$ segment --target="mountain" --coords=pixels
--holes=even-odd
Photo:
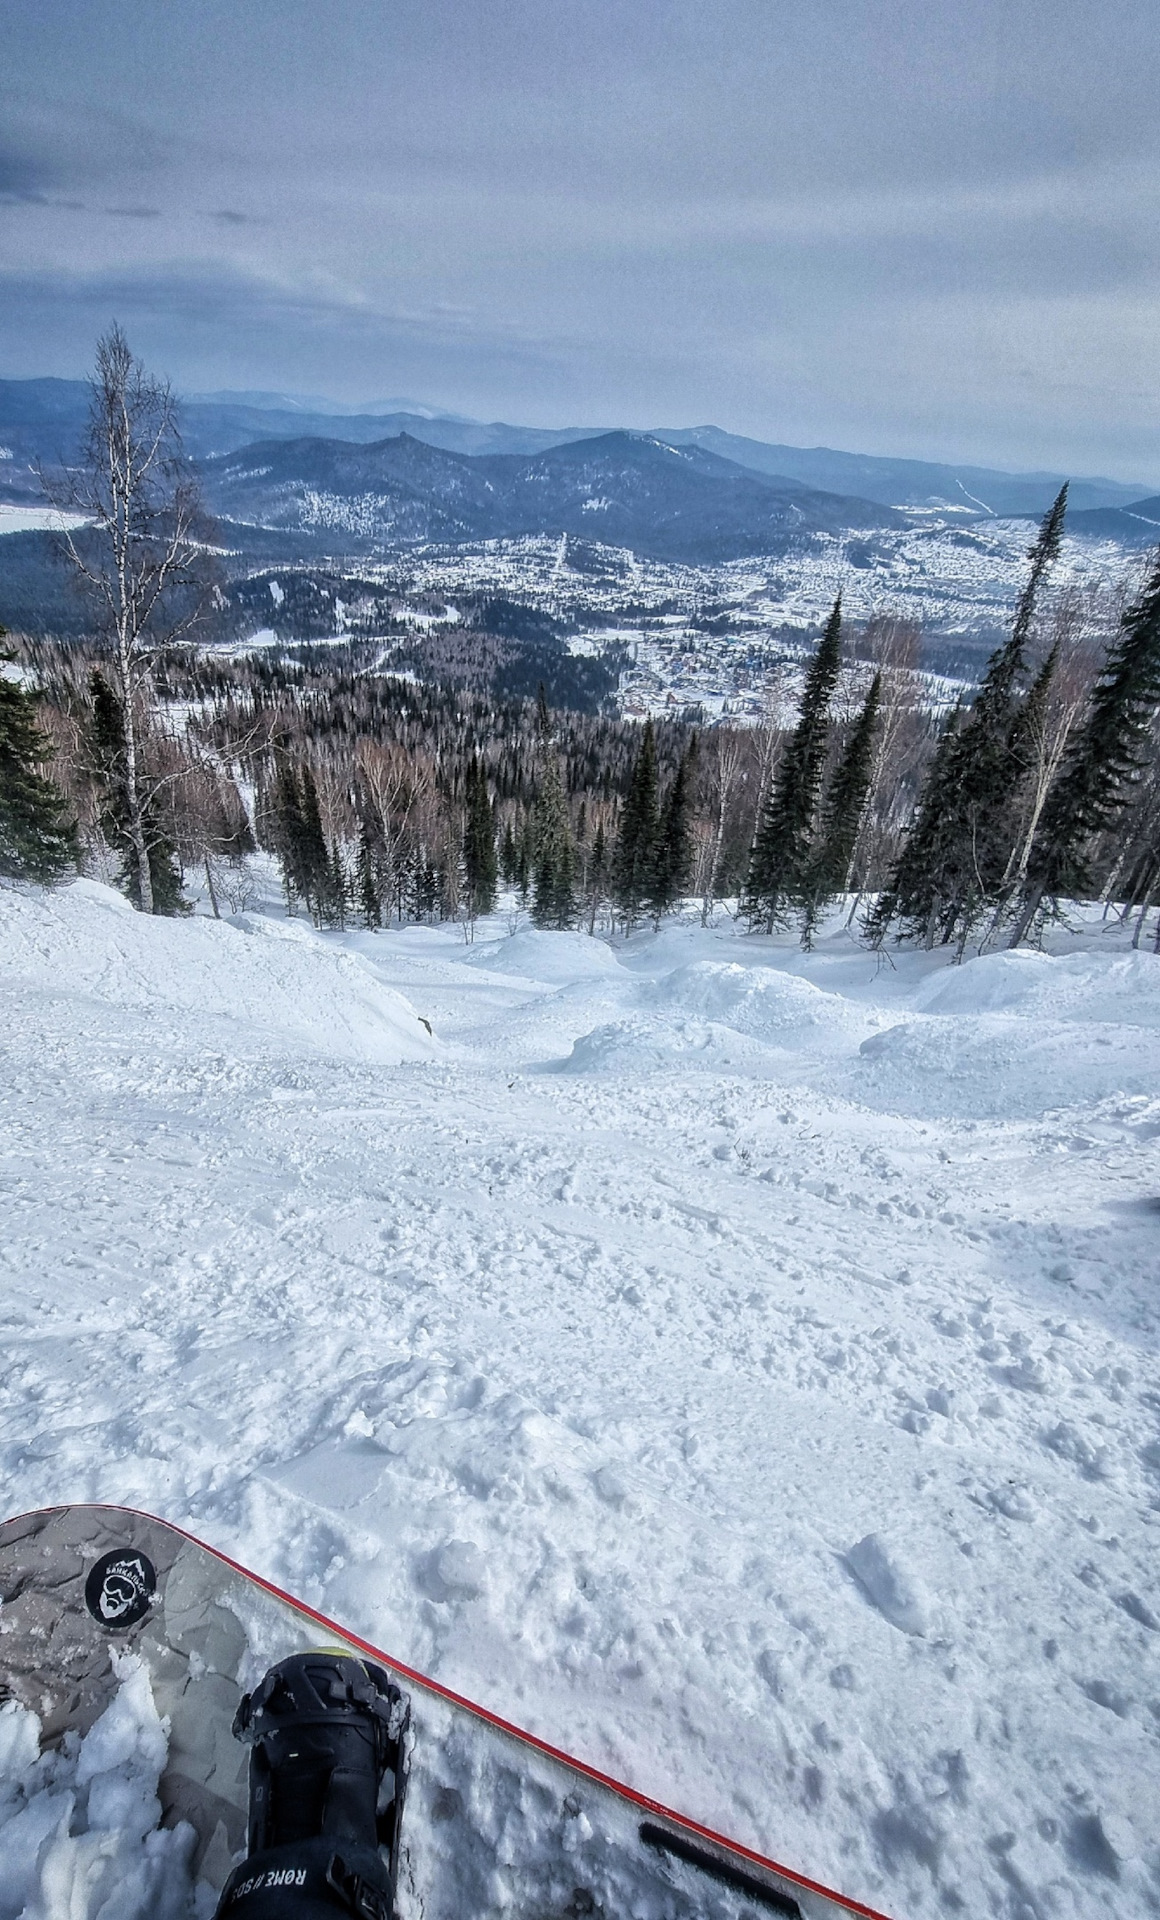
[[[313,437],[365,444],[403,433],[449,451],[470,454],[528,454],[574,440],[598,437],[600,429],[534,429],[499,423],[478,423],[425,409],[381,411],[378,406],[361,413],[329,411],[330,404],[278,393],[222,393],[183,398],[179,414],[186,449],[195,459],[229,453],[259,440]],[[0,456],[0,487],[9,497],[39,492],[34,470],[37,461],[51,466],[74,460],[84,428],[90,396],[86,382],[49,379],[0,382],[0,444],[11,458]]]
[[[955,512],[972,517],[1013,517],[1044,514],[1068,475],[1048,473],[1010,473],[982,468],[855,454],[821,447],[809,449],[760,442],[709,427],[654,430],[655,437],[675,445],[698,445],[757,472],[786,476],[806,486],[875,501],[885,505]],[[1070,512],[1125,506],[1139,498],[1144,488],[1106,479],[1071,479],[1069,491]]]
[[[224,519],[315,534],[323,528],[361,550],[563,533],[630,549],[652,558],[701,564],[784,551],[815,532],[905,527],[906,519],[885,506],[802,487],[788,479],[760,476],[698,446],[675,448],[650,437],[618,432],[553,447],[539,454],[467,456],[444,451],[405,433],[361,447],[335,439],[268,440],[203,463],[208,503]]]
[[[607,429],[575,427],[552,429],[471,421],[414,403],[383,401],[354,412],[320,398],[277,393],[224,391],[184,398],[180,412],[187,449],[196,458],[228,454],[259,441],[309,437],[370,444],[403,434],[448,452],[469,455],[532,455],[558,446],[606,438]],[[1046,473],[1016,474],[977,467],[870,456],[824,448],[802,449],[733,435],[711,426],[653,430],[648,437],[675,447],[698,447],[762,477],[892,507],[908,507],[961,518],[1036,515],[1045,511],[1066,475]],[[89,405],[86,382],[46,379],[0,382],[0,444],[12,457],[0,464],[0,492],[11,498],[38,492],[33,464],[73,459]],[[1070,497],[1072,513],[1133,506],[1149,489],[1101,479],[1073,479]]]
[[[1128,546],[1152,546],[1160,542],[1160,494],[1148,498],[1135,500],[1127,507],[1109,507],[1068,515],[1068,530],[1073,534],[1112,540]]]

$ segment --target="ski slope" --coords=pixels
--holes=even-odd
[[[7,1513],[71,1499],[138,1504],[187,1526],[408,1662],[712,1826],[905,1920],[940,1914],[1143,1916],[1160,1907],[1160,1248],[1160,961],[1093,919],[1045,954],[995,954],[952,969],[940,955],[871,956],[837,927],[815,953],[691,921],[613,944],[493,918],[468,945],[458,927],[322,936],[271,911],[230,922],[141,920],[105,888],[82,881],[59,893],[0,890],[0,1474]],[[0,1776],[26,1765],[27,1729],[0,1746]]]

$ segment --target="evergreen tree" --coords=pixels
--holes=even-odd
[[[535,828],[533,815],[530,811],[525,813],[519,846],[516,877],[517,888],[522,906],[526,906],[532,889],[535,864]]]
[[[1090,699],[1088,711],[1050,789],[1033,845],[1010,945],[1018,945],[1043,909],[1056,913],[1061,899],[1083,897],[1092,891],[1092,843],[1118,823],[1147,759],[1150,729],[1160,702],[1160,555],[1140,595],[1123,616],[1119,638],[1109,653]]]
[[[661,917],[678,906],[689,887],[693,863],[692,822],[697,756],[697,739],[694,733],[679,762],[660,819],[647,899],[647,904],[658,925]]]
[[[109,845],[122,859],[116,883],[139,911],[147,909],[141,886],[140,847],[143,841],[148,867],[149,889],[147,910],[156,915],[175,916],[192,911],[182,892],[182,876],[174,844],[159,820],[155,796],[138,794],[132,805],[129,796],[129,760],[123,710],[115,691],[98,670],[90,675],[92,706],[89,733],[92,763],[100,793],[100,826]]]
[[[625,918],[626,931],[630,931],[649,900],[654,876],[659,827],[655,734],[651,717],[645,723],[631,778],[629,792],[622,811],[618,838],[612,864],[611,889],[613,902]]]
[[[788,907],[803,900],[812,858],[812,845],[828,743],[829,707],[839,674],[841,658],[841,598],[839,594],[806,675],[798,723],[783,754],[757,828],[744,892],[743,909],[751,923],[771,932],[784,918]]]
[[[337,842],[329,851],[323,884],[318,904],[318,919],[320,924],[333,928],[341,929],[345,927],[350,894],[349,882],[341,848]]]
[[[48,743],[36,724],[33,698],[21,684],[5,675],[4,668],[15,660],[14,652],[0,644],[0,877],[23,879],[49,885],[77,867],[76,824],[69,819],[66,802],[58,787],[39,770],[48,756]]]
[[[333,887],[333,870],[322,824],[319,797],[312,769],[307,763],[302,770],[300,786],[299,827],[299,850],[303,880],[302,893],[316,924],[322,924],[328,911]]]
[[[359,906],[365,927],[369,930],[380,928],[382,924],[382,903],[376,859],[368,826],[364,820],[360,828],[356,873],[356,887]]]
[[[871,933],[879,939],[890,919],[897,918],[902,934],[920,935],[928,947],[958,938],[961,949],[980,915],[1000,901],[1017,830],[1026,773],[1026,727],[1020,723],[1026,703],[1027,646],[1040,591],[1059,552],[1066,508],[1066,484],[1046,516],[1029,557],[1032,566],[1018,605],[1010,639],[992,655],[973,706],[943,737],[923,788],[918,810],[890,883],[871,919]]]
[[[519,851],[517,847],[510,817],[505,827],[500,860],[500,868],[505,885],[511,887],[516,883],[519,871]]]
[[[809,949],[817,926],[829,903],[848,886],[873,770],[874,742],[881,692],[881,675],[876,673],[828,788],[823,805],[819,841],[806,881],[801,944]]]
[[[534,812],[535,846],[532,914],[536,925],[548,928],[563,929],[574,925],[576,913],[576,852],[567,802],[558,761],[554,756],[548,756],[544,764]]]
[[[493,912],[498,875],[493,817],[486,776],[474,753],[468,767],[465,785],[465,818],[463,846],[468,910],[471,917]]]
[[[602,819],[598,823],[585,875],[585,907],[587,914],[589,935],[594,934],[597,915],[608,896],[609,880],[609,856],[604,824]]]

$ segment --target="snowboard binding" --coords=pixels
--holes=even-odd
[[[272,1667],[257,1688],[242,1698],[232,1726],[235,1736],[250,1746],[247,1859],[232,1872],[218,1905],[217,1920],[334,1920],[339,1913],[361,1920],[394,1920],[399,1836],[407,1769],[408,1700],[383,1669],[342,1654],[324,1651],[293,1656]]]

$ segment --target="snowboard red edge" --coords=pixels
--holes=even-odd
[[[273,1597],[417,1686],[554,1761],[608,1789],[627,1802],[721,1848],[737,1858],[772,1873],[802,1889],[818,1895],[864,1920],[890,1920],[890,1916],[795,1870],[642,1793],[622,1781],[413,1668],[176,1523],[147,1511],[110,1503],[64,1502],[75,1511],[125,1515],[163,1526]],[[9,1517],[5,1525],[15,1524],[55,1510],[50,1507]]]

